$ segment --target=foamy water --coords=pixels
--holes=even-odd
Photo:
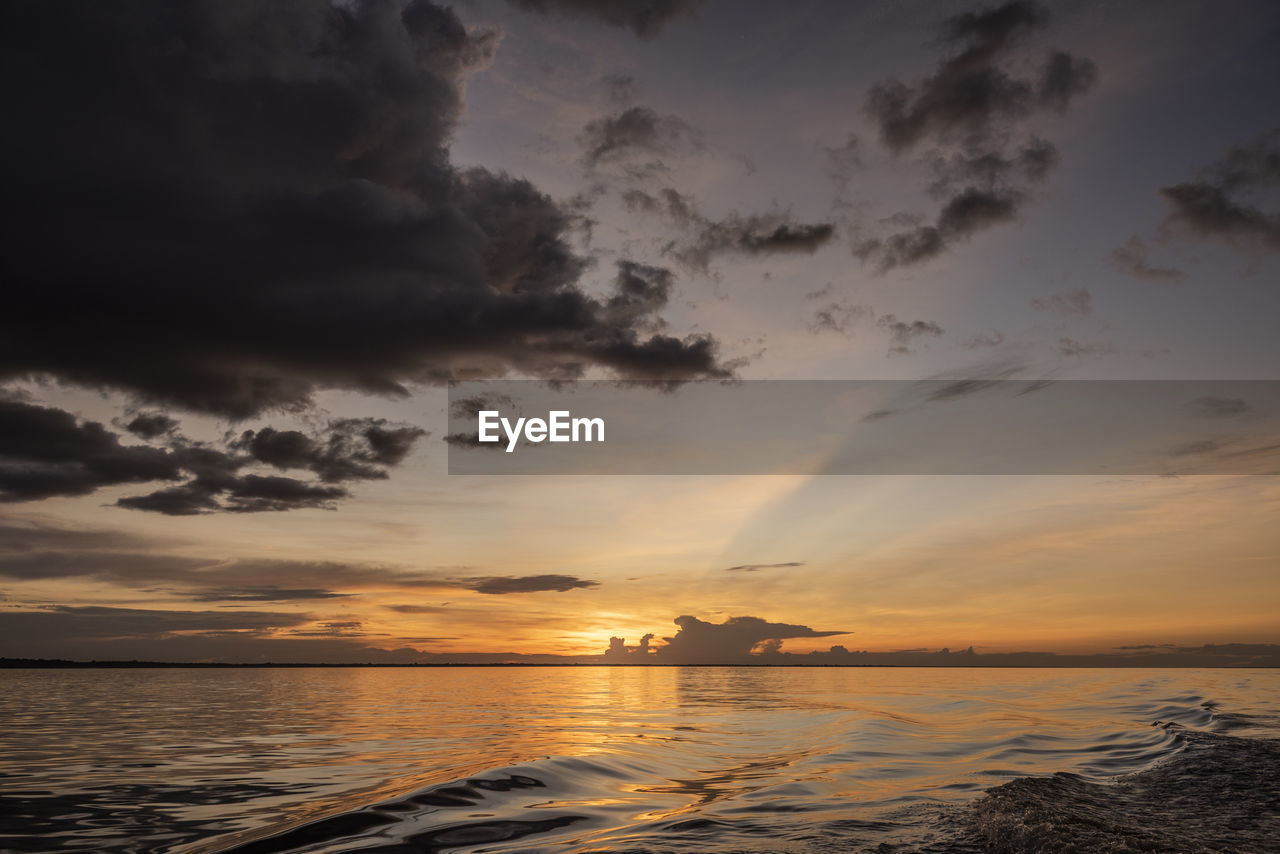
[[[554,668],[167,670],[21,670],[0,672],[1,849],[8,851],[269,852],[548,851],[1064,851],[1063,828],[1098,833],[1106,807],[1118,804],[1113,837],[1134,845],[1079,850],[1269,850],[1278,782],[1273,737],[1280,735],[1280,672],[1265,670],[1121,670],[825,668]],[[1182,793],[1189,814],[1201,788],[1226,781],[1254,790],[1234,793],[1235,811],[1224,826],[1155,815],[1171,801],[1160,786]]]

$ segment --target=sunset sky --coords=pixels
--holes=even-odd
[[[1280,6],[1270,2],[1085,3],[743,2],[736,0],[463,0],[450,8],[423,2],[8,3],[0,35],[7,130],[0,138],[7,213],[0,237],[0,655],[12,657],[248,661],[414,661],[426,653],[600,654],[613,638],[752,647],[776,639],[785,651],[951,649],[1104,652],[1137,645],[1280,644],[1280,479],[1272,476],[610,475],[468,476],[447,474],[449,378],[1280,380]],[[1212,413],[1210,440],[1257,412],[1245,401]]]

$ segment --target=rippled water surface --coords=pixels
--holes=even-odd
[[[1225,776],[1261,775],[1253,788],[1280,787],[1270,740],[1279,734],[1280,672],[1265,670],[1061,670],[1041,669],[526,667],[521,668],[22,670],[0,671],[0,850],[13,851],[337,852],[342,851],[714,851],[981,850],[994,844],[957,829],[958,810],[988,810],[1010,791],[1019,829],[1036,804],[1117,791],[1112,781],[1174,759],[1244,763]],[[1003,789],[973,806],[983,791],[1018,778],[1056,774],[1069,791]],[[1241,806],[1244,824],[1274,819],[1266,799]],[[990,829],[1009,816],[981,814],[973,826]]]

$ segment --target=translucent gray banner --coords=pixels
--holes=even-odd
[[[561,474],[970,474],[1280,474],[1280,381],[1120,381],[975,379],[910,381],[760,381],[683,383],[590,381],[556,384],[533,381],[468,381],[450,385],[448,472],[460,475]]]

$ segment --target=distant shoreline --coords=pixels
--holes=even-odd
[[[693,667],[778,668],[820,668],[853,669],[863,668],[1002,669],[1278,669],[1279,665],[1259,664],[1218,664],[1154,663],[1076,664],[1072,663],[1034,664],[977,664],[973,663],[891,664],[867,663],[857,664],[807,663],[707,663],[691,664],[669,663],[573,662],[423,662],[395,663],[283,662],[167,662],[145,661],[78,661],[51,659],[22,659],[0,658],[0,669],[278,669],[353,668],[570,668],[593,667],[658,668]]]

